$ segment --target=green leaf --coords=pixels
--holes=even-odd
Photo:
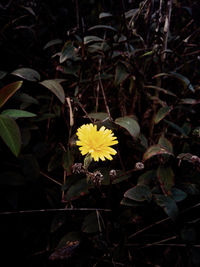
[[[15,95],[15,99],[22,102],[26,104],[34,104],[39,105],[39,101],[33,97],[25,93],[23,93],[19,92],[21,93],[16,96]]]
[[[15,121],[11,118],[7,116],[3,115],[0,115],[0,135],[3,140],[7,146],[8,146],[11,151],[16,157],[19,155],[21,146],[21,136],[19,128]]]
[[[63,153],[63,161],[62,159],[63,163],[63,168],[67,171],[67,175],[70,175],[71,173],[71,168],[74,163],[74,159],[73,155],[69,149],[67,151]]]
[[[88,31],[97,30],[95,29],[100,29],[111,30],[116,32],[117,31],[114,27],[106,25],[96,25],[94,26],[89,28]]]
[[[158,144],[165,148],[166,150],[172,153],[173,153],[173,146],[171,142],[166,138],[162,135],[159,139]]]
[[[95,233],[99,231],[99,228],[97,216],[96,212],[93,212],[91,213],[85,217],[83,222],[82,225],[82,231],[86,233]]]
[[[88,45],[88,47],[87,51],[90,53],[98,53],[100,51],[106,52],[106,51],[110,50],[110,46],[105,42],[101,43],[94,43],[90,45]],[[110,77],[114,77],[110,74],[108,74],[108,78],[110,75]],[[99,80],[99,77],[96,78]]]
[[[108,119],[109,117],[107,113],[101,112],[97,112],[95,113],[89,113],[88,116],[93,119],[102,121]]]
[[[125,116],[126,117],[121,117],[116,119],[115,121],[115,125],[116,124],[122,127],[128,131],[134,138],[137,138],[139,136],[140,132],[140,127],[137,121],[131,117]]]
[[[168,194],[168,196],[171,192],[172,185],[173,187],[174,185],[174,174],[172,168],[170,167],[159,166],[158,170],[157,171],[157,176],[162,190],[164,194]]]
[[[89,185],[86,180],[86,178],[78,180],[75,184],[71,185],[68,191],[66,192],[65,197],[66,200],[69,201],[76,199],[84,195],[89,193],[89,189],[93,187],[94,186]]]
[[[183,135],[185,137],[187,137],[187,135],[183,128],[180,127],[176,124],[172,122],[165,119],[164,121],[168,124],[173,128]]]
[[[171,112],[172,108],[172,107],[167,106],[165,107],[161,107],[158,111],[154,119],[155,124],[159,123],[159,122]]]
[[[144,203],[135,201],[128,198],[123,198],[120,203],[122,205],[132,207],[144,206]]]
[[[72,231],[74,232],[70,232],[63,236],[61,240],[59,242],[56,248],[58,249],[63,247],[66,246],[67,242],[71,242],[76,241],[78,240],[79,242],[81,238],[80,233],[81,232]]]
[[[135,201],[146,201],[144,200],[150,201],[152,197],[152,195],[151,191],[149,187],[145,185],[136,185],[136,186],[126,191],[124,195],[125,198],[128,198]]]
[[[176,220],[176,219],[178,215],[178,208],[176,204],[175,200],[168,196],[166,196],[159,194],[155,194],[154,197],[155,195],[155,200],[158,205],[163,208],[165,212],[172,220]]]
[[[183,191],[175,187],[174,186],[171,190],[172,195],[173,199],[177,202],[179,202],[183,200],[187,197],[187,194]]]
[[[149,51],[140,56],[140,58],[142,58],[146,56],[147,56],[151,55],[155,52],[151,50],[152,51]]]
[[[85,36],[84,39],[84,43],[85,45],[95,42],[103,42],[104,40],[103,39],[98,37],[99,36]]]
[[[64,90],[60,83],[60,80],[56,79],[51,79],[53,80],[45,80],[39,83],[42,84],[44,86],[57,96],[57,97],[61,102],[62,103],[64,104],[65,102],[65,95]]]
[[[20,68],[16,70],[11,73],[12,74],[19,77],[29,81],[39,81],[40,79],[40,74],[36,71],[34,69],[28,68]]]
[[[130,174],[126,174],[121,170],[116,170],[116,177],[113,179],[112,184],[117,184],[124,181],[128,180],[132,175]]]
[[[6,115],[13,118],[17,119],[18,118],[25,118],[36,117],[37,115],[33,113],[27,111],[14,109],[9,109],[5,110],[0,114],[5,115]]]
[[[119,62],[116,67],[115,77],[115,81],[114,82],[115,86],[117,86],[126,80],[129,75],[129,74],[126,67],[123,63]]]
[[[4,71],[0,71],[0,80],[4,78],[7,74],[8,73]]]
[[[76,64],[76,63],[71,61],[67,61],[65,64],[65,66],[58,66],[57,65],[56,70],[61,72],[65,74],[72,75],[76,76],[74,77],[78,77],[78,75],[77,74],[80,69],[80,65]]]
[[[168,73],[160,73],[154,76],[153,78],[156,78],[164,76],[172,77],[178,79],[183,85],[184,89],[188,88],[190,90],[194,93],[195,91],[190,81],[189,80],[189,79],[182,75],[176,72],[170,72]]]
[[[103,12],[99,14],[99,19],[108,18],[108,17],[112,17],[112,14],[107,12]]]
[[[18,82],[14,82],[4,87],[0,90],[0,107],[2,107],[13,94],[22,86],[23,82],[24,81],[16,81]]]
[[[137,184],[140,185],[148,185],[152,183],[155,178],[157,178],[157,171],[155,170],[150,170],[144,173],[140,176],[139,176]]]
[[[63,43],[62,42],[62,40],[60,39],[54,39],[50,41],[43,47],[44,50],[50,47],[55,45]]]
[[[167,148],[162,147],[162,146],[158,144],[156,145],[150,146],[146,151],[143,156],[143,161],[145,161],[152,157],[157,155],[166,154],[173,155],[172,153],[167,150],[165,149]]]
[[[61,52],[60,59],[59,58],[60,63],[64,63],[63,62],[69,59],[71,60],[75,60],[77,57],[77,55],[75,51],[75,47],[73,46],[71,41],[67,41],[64,46]]]

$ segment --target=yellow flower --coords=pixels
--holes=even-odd
[[[85,155],[89,153],[94,160],[95,161],[99,161],[99,157],[103,162],[106,158],[110,160],[112,160],[113,159],[111,155],[114,155],[118,152],[109,146],[115,145],[119,142],[115,139],[117,139],[114,135],[112,131],[107,129],[103,126],[98,130],[97,131],[97,126],[92,124],[85,124],[78,128],[77,133],[76,133],[79,139],[76,143],[78,145],[82,155]]]

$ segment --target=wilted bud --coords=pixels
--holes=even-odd
[[[103,180],[103,176],[100,171],[94,171],[96,172],[92,173],[89,174],[90,178],[90,179],[94,185],[98,186],[102,184],[101,183]]]
[[[72,167],[72,173],[76,174],[85,173],[85,169],[83,168],[83,164],[81,163],[75,163]]]
[[[111,171],[110,169],[109,175],[111,178],[115,178],[117,174],[116,170],[112,169]]]
[[[135,164],[135,168],[139,170],[140,170],[144,169],[144,164],[142,162],[138,162]]]

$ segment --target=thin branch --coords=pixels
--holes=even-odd
[[[40,174],[52,181],[60,186],[62,186],[62,184],[56,180],[52,178],[46,174],[41,171],[40,170]]]
[[[164,222],[171,220],[171,219],[172,218],[168,217],[164,219],[156,222],[136,232],[127,238],[129,239],[134,237],[141,233],[142,233],[151,228]],[[193,209],[194,208],[200,207],[200,203],[197,203],[197,204],[191,207],[187,208],[179,213],[180,214],[184,214],[184,213],[189,211]]]
[[[53,209],[48,209],[32,210],[24,210],[18,211],[4,212],[0,212],[0,215],[7,215],[24,214],[29,214],[42,213],[57,212],[74,211],[103,211],[108,212],[112,211],[109,209],[93,208],[61,208],[55,209],[55,208]]]
[[[167,243],[165,244],[161,243],[155,244],[155,242],[153,246],[164,246],[179,247],[187,247],[188,245],[189,244],[184,244],[180,243],[182,244],[172,243]],[[132,244],[129,243],[125,244],[125,246],[130,247],[137,247],[142,245],[139,243],[134,243]],[[200,245],[198,244],[196,245],[192,245],[192,247],[200,247]],[[148,245],[147,243],[146,245]]]
[[[149,247],[160,244],[166,242],[170,240],[173,240],[177,238],[176,236],[174,236],[167,238],[153,243],[147,244],[146,244],[143,246],[138,249],[141,249]]]

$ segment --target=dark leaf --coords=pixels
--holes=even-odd
[[[165,196],[160,194],[156,194],[154,195],[156,203],[161,207],[163,208],[166,213],[172,220],[176,220],[176,219],[178,215],[178,208],[176,204],[175,200],[168,196]]]
[[[172,195],[173,199],[177,202],[179,202],[183,200],[187,197],[187,194],[183,191],[175,187],[174,186],[171,190]]]
[[[149,187],[145,185],[138,185],[126,191],[124,195],[125,198],[128,198],[135,201],[146,201],[144,200],[150,201],[152,197],[151,191]]]
[[[68,201],[76,199],[89,193],[89,189],[92,188],[92,185],[89,185],[86,180],[86,178],[78,180],[75,184],[71,185],[69,189],[66,193],[65,195],[65,199]]]
[[[64,46],[61,52],[60,59],[60,63],[62,63],[67,60],[69,59],[71,60],[75,60],[77,57],[76,50],[75,52],[75,47],[73,45],[71,41],[67,41]]]
[[[159,182],[164,194],[169,194],[167,195],[171,194],[171,189],[174,184],[174,175],[173,170],[169,167],[159,166],[158,171],[157,169],[157,174]]]
[[[173,153],[173,146],[171,142],[166,138],[162,135],[159,139],[158,144],[165,148],[165,149],[171,153]]]
[[[98,29],[111,30],[116,32],[117,31],[114,27],[106,25],[98,25],[91,27],[87,30],[90,31]]]
[[[12,109],[7,109],[5,110],[0,114],[4,115],[9,116],[9,117],[17,119],[18,118],[27,118],[36,117],[37,115],[31,112],[26,111],[22,110]]]
[[[5,143],[16,157],[19,155],[21,146],[21,136],[19,128],[15,121],[11,118],[7,116],[3,115],[0,115],[0,135],[3,140]]]
[[[63,43],[62,42],[62,40],[60,39],[56,39],[49,41],[43,48],[44,50],[50,47],[55,45]]]
[[[115,77],[115,81],[114,82],[117,87],[119,85],[126,80],[129,75],[129,74],[126,67],[123,63],[119,62],[116,67]]]
[[[154,156],[159,155],[166,154],[173,155],[173,154],[160,145],[152,145],[154,146],[150,146],[146,151],[143,156],[143,161],[145,161]]]
[[[97,213],[95,212],[93,212],[91,213],[85,217],[81,228],[83,232],[88,233],[95,233],[99,231],[99,226],[97,217]]]
[[[158,111],[156,115],[154,121],[156,125],[158,123],[171,112],[172,108],[172,107],[167,106],[165,107],[161,107]]]
[[[22,68],[18,69],[12,72],[11,74],[12,74],[19,77],[29,81],[39,81],[40,79],[40,74],[36,71],[30,68]]]
[[[125,116],[126,117],[121,117],[116,119],[115,121],[115,125],[116,124],[122,127],[128,131],[134,138],[137,138],[139,136],[140,132],[140,127],[137,121],[131,117]]]
[[[120,203],[120,204],[125,206],[132,207],[144,206],[145,205],[141,202],[135,201],[131,199],[127,198],[123,198]]]
[[[140,185],[148,185],[152,183],[155,178],[157,178],[157,171],[155,170],[150,170],[144,173],[140,176],[139,176],[137,184]]]
[[[153,78],[157,78],[159,77],[166,76],[175,78],[180,81],[183,85],[184,89],[188,88],[190,90],[194,93],[195,91],[192,85],[189,80],[189,79],[182,75],[176,72],[171,72],[167,73],[161,73],[154,76]]]
[[[99,14],[99,19],[108,18],[108,17],[112,17],[112,14],[107,12],[103,12]]]
[[[70,175],[71,173],[71,168],[74,162],[74,158],[73,155],[69,149],[67,151],[63,152],[63,158],[62,160],[63,164],[63,168],[67,171],[67,175]]]
[[[91,43],[97,42],[101,42],[105,41],[101,38],[97,36],[85,36],[84,39],[84,44],[87,45]]]
[[[23,82],[24,81],[16,81],[18,82],[14,82],[4,87],[0,90],[0,107],[2,107],[13,94],[22,86]]]
[[[64,80],[55,79],[53,80],[45,80],[39,83],[42,84],[44,86],[57,96],[57,97],[61,102],[62,103],[64,104],[65,102],[65,95],[62,85],[59,83]]]
[[[128,180],[132,175],[130,174],[126,174],[122,171],[120,170],[116,170],[116,177],[113,179],[112,184],[117,184],[124,181]]]

